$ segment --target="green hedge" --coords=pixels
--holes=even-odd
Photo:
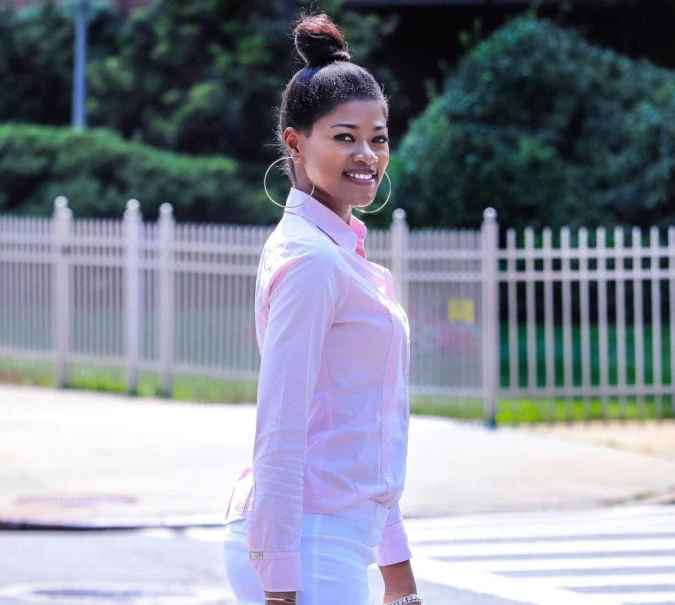
[[[500,224],[519,228],[527,225],[559,227],[671,224],[675,219],[675,73],[642,61],[634,61],[586,42],[583,38],[548,21],[521,16],[472,49],[425,112],[412,122],[410,129],[393,156],[389,169],[394,185],[395,204],[407,209],[411,224],[462,227],[479,225],[485,207],[492,206],[498,210]]]
[[[226,157],[192,157],[155,149],[139,143],[125,141],[115,132],[105,129],[74,130],[69,127],[49,127],[8,124],[0,126],[0,212],[44,216],[52,213],[54,198],[65,194],[76,217],[121,217],[128,199],[139,199],[144,217],[152,219],[157,217],[159,205],[170,202],[178,219],[236,223],[257,223],[269,218],[272,206],[267,200],[261,186],[258,191],[248,191],[243,184],[237,163]]]

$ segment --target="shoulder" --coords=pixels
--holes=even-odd
[[[273,291],[283,280],[295,287],[298,283],[311,284],[314,290],[324,288],[330,291],[331,295],[336,301],[340,299],[345,283],[345,276],[342,267],[342,260],[335,244],[317,228],[300,217],[293,216],[295,220],[281,221],[268,239],[263,249],[258,275],[258,293],[261,301],[268,302]]]
[[[289,213],[279,223],[268,239],[264,247],[263,254],[273,263],[279,263],[300,262],[309,266],[322,266],[327,270],[331,268],[337,268],[340,258],[336,245],[322,232],[315,225],[301,217]]]

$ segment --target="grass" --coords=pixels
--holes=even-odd
[[[658,416],[654,397],[646,397],[642,404],[633,397],[628,397],[623,405],[614,398],[609,400],[605,407],[599,398],[592,398],[585,402],[580,397],[567,401],[561,399],[549,400],[524,398],[516,400],[504,398],[499,401],[497,424],[557,422],[609,419],[650,419]],[[235,380],[187,375],[175,375],[171,400],[210,403],[252,403],[256,401],[257,385],[255,381]],[[476,421],[483,421],[483,401],[479,398],[456,398],[410,394],[411,414],[437,416]],[[70,380],[66,388],[114,393],[126,393],[125,374],[122,369],[96,367],[73,364],[70,369]],[[0,359],[0,382],[42,386],[55,388],[57,384],[53,363],[48,362]],[[159,375],[154,372],[140,372],[137,396],[142,397],[159,397]],[[664,396],[661,417],[673,417],[673,396]]]
[[[173,381],[172,400],[211,403],[245,403],[256,402],[257,381],[235,380],[190,375],[176,374]],[[66,388],[113,393],[127,394],[125,371],[119,368],[107,368],[77,364],[71,364],[69,369],[70,375]],[[56,388],[57,382],[54,364],[50,362],[0,359],[0,382]],[[139,372],[137,397],[160,397],[160,384],[159,375],[155,372]]]

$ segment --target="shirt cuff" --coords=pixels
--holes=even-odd
[[[249,558],[262,586],[263,590],[271,592],[296,592],[302,590],[302,579],[300,551],[266,551],[262,552],[256,551],[249,551]]]
[[[373,548],[376,562],[380,566],[385,566],[390,565],[408,560],[412,558],[412,553],[409,544],[407,535],[402,521],[400,521],[384,528],[382,542]]]

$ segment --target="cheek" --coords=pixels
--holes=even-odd
[[[316,150],[307,156],[311,158],[310,172],[314,174],[317,182],[324,182],[336,180],[341,178],[344,167],[349,155],[338,149],[328,148],[323,148],[320,150]]]

